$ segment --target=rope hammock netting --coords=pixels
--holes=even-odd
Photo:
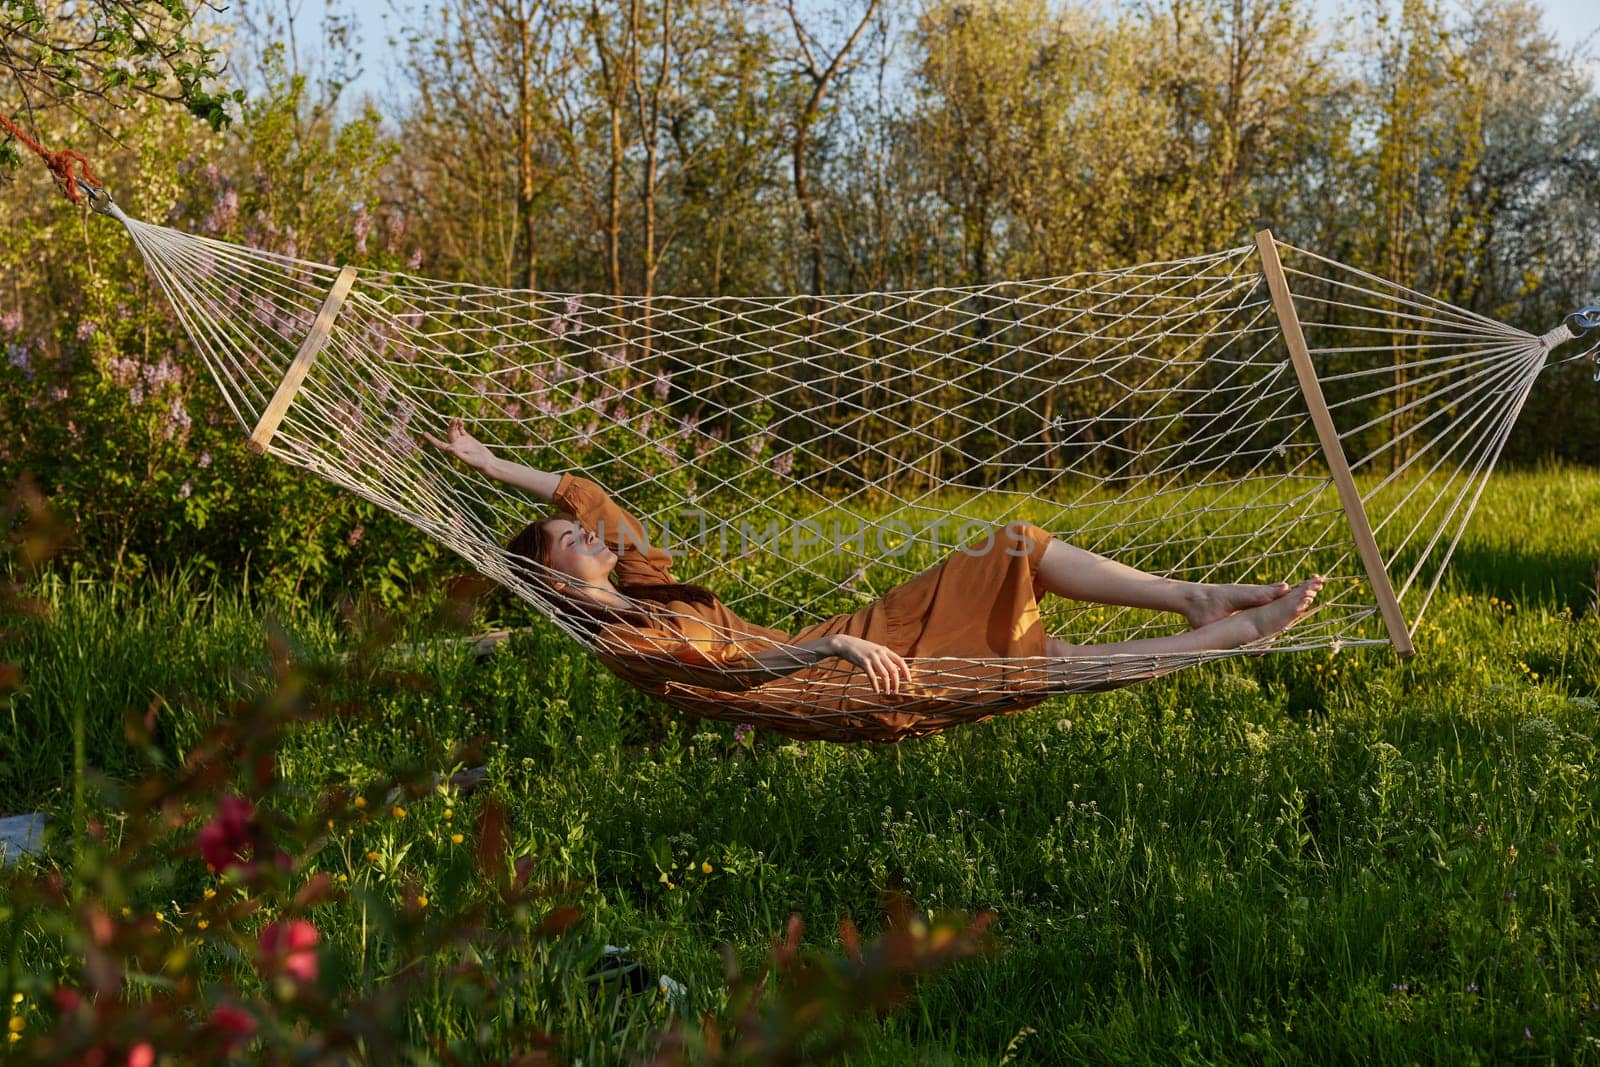
[[[256,449],[325,478],[402,517],[532,604],[627,680],[694,715],[755,724],[795,738],[892,741],[1031,707],[1053,695],[1120,686],[1228,655],[1389,644],[1405,655],[1519,411],[1554,348],[1599,324],[1592,308],[1539,337],[1261,234],[1249,245],[1191,258],[1045,279],[927,290],[823,296],[646,298],[508,290],[316,263],[180,232],[127,217],[96,184],[78,180],[95,208],[123,223]],[[718,649],[851,613],[1017,518],[1130,566],[1196,582],[1267,581],[1321,573],[1328,579],[1310,614],[1276,638],[1222,651],[1143,655],[907,657],[916,684],[882,694],[859,668],[837,657],[752,686]],[[580,467],[643,524],[650,543],[671,553],[674,580],[706,584],[751,630],[711,634],[699,619],[646,602],[664,628],[621,635],[550,592],[550,571],[501,547],[531,519],[531,498],[416,442],[458,418],[497,455],[544,471]],[[1036,607],[1045,632],[1080,645],[1170,634],[1183,625],[1167,614],[1048,598]],[[701,661],[686,667],[684,643],[706,645]]]

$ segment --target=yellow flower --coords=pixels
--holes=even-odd
[[[216,896],[216,890],[212,888],[206,888],[203,893],[203,898],[206,900],[210,900]]]
[[[376,862],[379,860],[379,853],[374,850],[367,853],[367,858],[369,861]]]
[[[465,838],[460,833],[452,834],[450,839],[453,844],[461,844]]]
[[[707,861],[703,861],[701,865],[701,872],[707,874],[712,873],[713,869],[712,865]]]
[[[674,890],[677,888],[675,884],[669,880],[667,883],[667,888],[670,890]]]
[[[131,917],[131,908],[126,906],[125,906],[120,909],[121,916],[126,917]]]
[[[155,917],[159,922],[165,920],[164,912],[158,911],[155,913]]]
[[[347,883],[347,875],[342,873],[338,875],[338,882],[343,883]]]
[[[14,1043],[20,1041],[21,1037],[20,1034],[14,1033],[7,1033],[8,1043]]]
[[[428,898],[425,896],[419,896],[417,899],[418,908],[425,908],[428,903]]]
[[[19,1016],[11,1016],[9,1023],[10,1031],[19,1033],[25,1029],[26,1024],[24,1019]]]
[[[406,814],[406,809],[397,805],[392,808],[392,815],[396,818],[403,818]]]
[[[443,818],[450,821],[453,817],[453,808],[446,808],[443,813]]]
[[[12,999],[12,1004],[19,1004],[23,1002],[24,998],[24,994],[20,992],[14,992]]]
[[[328,819],[326,825],[328,830],[334,830],[334,822],[332,819]]]
[[[203,930],[209,927],[208,920],[200,919],[197,923],[197,928]]]
[[[359,796],[354,799],[354,806],[358,808],[365,808],[367,803],[364,797]]]

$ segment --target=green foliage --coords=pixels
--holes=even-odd
[[[1418,656],[1403,664],[1380,652],[1274,655],[1199,668],[1125,691],[1075,698],[895,747],[809,744],[683,717],[626,689],[552,627],[538,624],[480,663],[461,645],[426,643],[438,599],[410,604],[388,638],[369,612],[279,611],[286,644],[263,646],[257,609],[222,585],[152,583],[133,599],[87,583],[39,583],[49,616],[10,620],[23,689],[11,695],[6,810],[67,811],[72,724],[82,722],[84,764],[107,772],[106,799],[85,798],[112,847],[133,816],[115,792],[146,765],[182,768],[220,722],[244,723],[299,671],[314,679],[296,699],[369,712],[304,720],[280,735],[270,802],[301,885],[324,873],[347,895],[314,905],[332,991],[385,983],[404,965],[407,930],[460,923],[492,888],[473,872],[486,811],[503,803],[507,877],[529,858],[539,883],[570,884],[587,955],[544,954],[512,913],[480,914],[486,939],[510,934],[512,947],[480,950],[475,966],[506,981],[514,970],[547,978],[521,989],[535,1021],[607,1063],[646,1054],[648,1035],[671,1016],[666,1000],[585,1002],[576,980],[598,945],[612,942],[689,987],[685,1018],[710,1010],[725,1036],[741,1016],[721,944],[746,979],[798,911],[831,962],[817,959],[803,1000],[774,993],[762,1011],[855,990],[847,918],[867,939],[894,929],[877,919],[881,890],[901,883],[928,909],[994,910],[997,952],[907,990],[906,1011],[861,1027],[858,1062],[992,1062],[1025,1029],[1024,1055],[1040,1062],[1118,1062],[1172,1047],[1194,1061],[1273,1060],[1580,1058],[1597,1024],[1593,782],[1600,667],[1592,557],[1600,483],[1591,472],[1559,471],[1496,480],[1447,587],[1418,630]],[[123,901],[142,924],[161,912],[164,949],[191,942],[186,973],[252,990],[253,925],[223,924],[203,889],[226,886],[185,860],[99,891],[113,917]],[[404,1000],[413,1021],[395,1040],[440,1034],[463,1050],[507,1038],[444,978]],[[23,943],[27,1037],[54,1023],[47,992],[74,968],[72,923],[54,917],[51,937]],[[474,796],[422,789],[389,810],[390,777],[449,771],[464,740],[479,739],[489,778]],[[149,716],[149,744],[129,742],[125,723]],[[308,1011],[262,993],[265,1015]]]

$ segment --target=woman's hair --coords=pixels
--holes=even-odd
[[[547,576],[528,564],[533,563],[549,568],[548,557],[552,542],[547,533],[546,524],[554,518],[577,518],[561,511],[554,511],[531,522],[507,542],[506,549],[516,570],[526,579],[543,585],[558,598],[567,602],[575,621],[590,624],[585,628],[594,629],[607,623],[621,622],[637,626],[650,625],[650,620],[642,613],[600,604],[573,593],[566,593],[553,589]],[[670,583],[616,584],[617,590],[631,599],[666,604],[674,600],[709,605],[717,602],[715,594],[699,584]]]

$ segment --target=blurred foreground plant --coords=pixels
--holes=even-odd
[[[445,870],[431,902],[403,870],[363,883],[326,870],[346,834],[405,810],[386,801],[392,789],[408,801],[435,790],[426,764],[452,769],[481,759],[481,735],[357,792],[341,782],[312,791],[279,775],[277,753],[298,724],[333,718],[372,718],[364,704],[336,696],[350,686],[428,686],[427,677],[380,666],[379,658],[398,628],[383,616],[349,618],[357,636],[351,656],[329,663],[292,663],[288,636],[269,619],[270,678],[253,697],[233,702],[173,770],[166,770],[151,739],[161,701],[125,714],[125,736],[151,769],[140,779],[121,783],[80,764],[74,850],[50,851],[0,873],[0,909],[6,966],[0,990],[11,1010],[7,1050],[17,1062],[94,1065],[214,1063],[236,1058],[295,1063],[560,1063],[576,1042],[548,1028],[560,1016],[559,998],[578,999],[600,944],[579,927],[581,882],[540,878],[537,856],[511,857],[506,805],[489,797],[479,807],[473,860]],[[888,931],[865,947],[848,919],[839,924],[845,958],[801,951],[798,914],[771,953],[778,989],[768,997],[768,969],[743,977],[725,948],[731,992],[726,1017],[680,1018],[645,1042],[657,1063],[816,1062],[848,1047],[857,1018],[898,1007],[913,979],[980,950],[992,916],[926,923],[903,894],[890,893]],[[11,500],[7,582],[0,589],[0,615],[9,623],[48,612],[23,594],[28,581],[68,534],[26,478]],[[463,626],[481,583],[456,582],[436,624]],[[19,664],[2,663],[0,697],[24,684]]]

